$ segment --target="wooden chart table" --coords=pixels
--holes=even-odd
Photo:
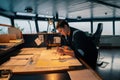
[[[66,55],[65,56],[61,56],[56,53],[56,48],[48,49],[48,50],[45,48],[23,48],[20,53],[16,56],[11,57],[11,59],[0,66],[0,69],[8,69],[12,70],[13,73],[16,74],[37,73],[45,73],[50,72],[48,73],[52,72],[50,73],[56,72],[67,71],[67,72],[69,75],[71,80],[102,80],[100,76],[93,71],[92,69],[88,68],[76,58]]]

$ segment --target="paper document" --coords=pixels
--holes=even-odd
[[[55,37],[52,39],[54,39],[53,43],[61,43],[61,38],[59,37]]]
[[[66,66],[64,67],[75,66],[81,66],[82,65],[77,59],[72,57],[68,55],[61,56],[55,52],[57,51],[55,50],[46,50],[42,51],[39,59],[36,63],[36,67],[62,67]]]
[[[34,40],[37,45],[37,46],[42,45],[40,44],[44,42],[44,36],[42,35],[40,35]]]
[[[38,37],[37,39],[36,37],[35,42],[37,45],[38,46],[42,43]]]
[[[32,59],[34,55],[18,55],[10,58],[13,59],[24,59],[22,60]]]
[[[68,72],[70,76],[71,80],[100,80],[92,73],[93,72],[88,69],[83,69],[85,70],[81,70],[69,71]]]
[[[39,40],[42,42],[44,42],[44,35],[38,35]]]
[[[12,59],[5,63],[6,66],[13,66],[11,65],[17,66],[21,66],[25,65],[31,61],[29,60],[20,60]]]

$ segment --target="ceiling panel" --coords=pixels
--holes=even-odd
[[[116,16],[116,17],[120,17],[120,9],[115,9],[116,13],[115,12]]]
[[[93,10],[93,17],[99,18],[108,17],[113,17],[113,8],[111,8],[111,7],[98,4],[98,6],[94,7]]]
[[[91,18],[90,9],[86,9],[84,10],[72,12],[69,13],[69,18],[79,18],[77,17],[86,18]]]

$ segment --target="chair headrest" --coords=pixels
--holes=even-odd
[[[98,23],[98,26],[96,32],[95,31],[94,35],[98,35],[96,34],[101,35],[103,28],[103,23]]]

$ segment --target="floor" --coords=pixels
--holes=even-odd
[[[98,64],[103,61],[103,64],[101,66],[97,66],[96,72],[99,72],[97,73],[101,75],[100,76],[104,79],[102,80],[120,80],[120,48],[118,49],[119,48],[115,49],[100,49],[100,56],[98,62]]]

